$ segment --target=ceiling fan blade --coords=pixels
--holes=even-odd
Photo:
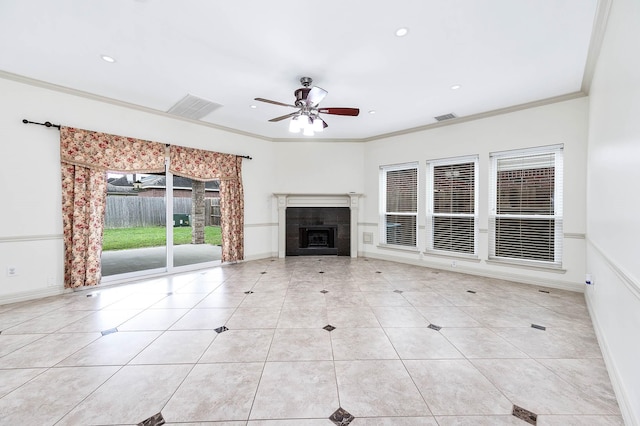
[[[320,103],[328,93],[327,91],[314,85],[311,89],[307,95],[306,100],[306,105],[309,107],[314,107]]]
[[[254,98],[254,100],[272,104],[281,106],[285,106],[297,108],[295,105],[287,104],[276,101],[266,99],[262,98]]]
[[[296,112],[295,112],[278,117],[268,120],[270,122],[277,122],[294,116],[298,114],[297,110]]]
[[[358,108],[342,108],[331,107],[327,108],[320,108],[317,110],[321,113],[337,115],[352,116],[358,116],[360,111]]]

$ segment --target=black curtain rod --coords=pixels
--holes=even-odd
[[[52,127],[56,128],[60,131],[61,125],[57,124],[52,124],[51,122],[47,121],[43,123],[36,122],[30,121],[26,119],[21,120],[25,124],[34,124],[41,125],[47,127]],[[236,155],[236,157],[244,158],[245,159],[252,160],[252,157],[247,155]],[[166,144],[166,146],[170,146],[170,144]]]
[[[24,119],[21,121],[26,124],[35,124],[44,126],[49,127],[53,127],[58,129],[59,131],[61,127],[60,125],[52,124],[51,122],[47,121],[44,123],[35,122]]]

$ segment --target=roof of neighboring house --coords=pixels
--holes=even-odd
[[[107,193],[129,194],[134,195],[136,192],[133,187],[133,183],[128,181],[126,175],[118,178],[109,178],[107,185]],[[141,180],[143,189],[160,188],[166,188],[166,175],[150,175],[139,178]],[[184,189],[191,190],[192,186],[191,179],[174,175],[173,180],[173,188],[179,190]],[[211,181],[205,183],[205,191],[212,192],[219,192],[219,181]]]
[[[113,194],[115,193],[125,195],[135,195],[136,193],[133,188],[132,183],[127,186],[125,186],[115,185],[111,183],[107,183],[107,193],[109,194]]]
[[[133,184],[129,182],[126,176],[122,176],[117,178],[112,177],[107,180],[108,184],[115,186],[122,187],[133,187]]]
[[[150,175],[141,178],[142,188],[166,188],[166,175]],[[179,176],[173,176],[173,189],[191,189],[192,187],[191,179]],[[210,181],[205,183],[205,191],[219,191],[219,181]]]

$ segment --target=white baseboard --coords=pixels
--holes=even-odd
[[[278,256],[278,252],[272,252],[268,253],[254,254],[250,256],[246,256],[244,260],[245,261],[261,260],[271,258],[277,258]]]
[[[464,266],[451,267],[445,264],[434,262],[424,259],[412,259],[403,257],[384,254],[359,252],[357,257],[364,257],[395,262],[436,269],[473,275],[485,277],[512,281],[520,283],[546,287],[584,293],[584,284],[580,284],[561,280],[545,278],[539,278],[532,276],[511,273]]]
[[[630,426],[640,426],[640,420],[634,418],[634,414],[630,408],[630,404],[628,396],[621,382],[620,377],[621,377],[611,353],[605,336],[600,327],[597,316],[592,306],[592,302],[588,294],[585,295],[586,302],[587,306],[598,342],[602,353],[606,368],[608,372],[625,425]]]
[[[70,292],[70,290],[65,289],[62,287],[54,286],[56,287],[48,287],[40,289],[0,296],[0,305],[8,304],[43,298],[45,297],[54,296]]]

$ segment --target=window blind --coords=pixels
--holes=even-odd
[[[562,179],[563,173],[562,146],[493,154],[491,155],[492,177],[489,224],[490,228],[490,257],[495,258],[542,262],[560,266],[562,262],[563,219],[562,214]]]
[[[418,193],[418,169],[416,163],[397,166],[384,166],[380,168],[381,214],[380,241],[384,244],[417,247],[417,215]]]
[[[431,232],[428,238],[427,249],[475,255],[477,251],[477,191],[477,157],[471,157],[427,162],[428,168],[428,189],[427,225]]]

